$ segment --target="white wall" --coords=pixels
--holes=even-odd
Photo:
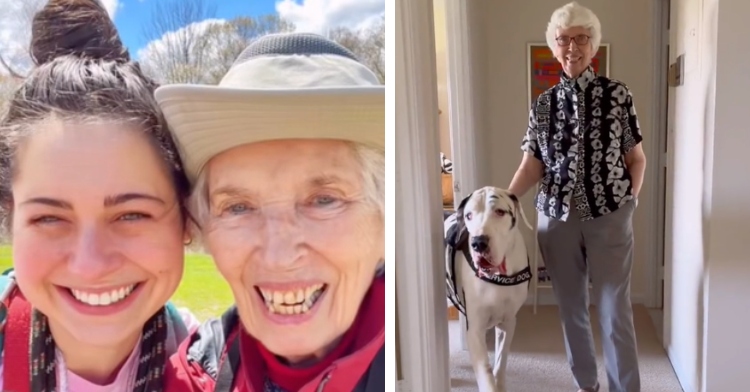
[[[492,107],[487,91],[488,82],[493,78],[488,72],[487,54],[488,44],[493,38],[488,33],[485,21],[485,15],[487,8],[492,6],[490,1],[465,1],[469,47],[467,65],[470,69],[471,81],[471,90],[474,96],[473,102],[474,126],[476,131],[475,140],[476,183],[481,184],[496,184],[497,182],[492,178],[493,166],[490,156],[496,152],[486,144],[490,141],[488,108]],[[471,190],[465,188],[463,194],[467,195]]]
[[[750,190],[740,173],[746,173],[750,166],[747,162],[745,148],[750,142],[746,118],[745,92],[750,89],[750,80],[745,69],[750,56],[749,29],[746,17],[750,12],[750,2],[738,0],[672,0],[671,62],[680,54],[685,54],[685,84],[670,90],[670,99],[674,100],[673,112],[671,193],[673,197],[673,208],[671,212],[672,240],[667,244],[671,267],[666,271],[672,281],[665,289],[665,322],[665,343],[671,360],[685,391],[746,390],[747,368],[746,354],[750,349],[746,326],[750,323],[750,313],[747,305],[750,292],[746,279],[750,274],[750,265],[747,261],[750,245],[745,223],[750,217],[750,207],[743,195]]]
[[[446,49],[446,31],[445,0],[434,0],[434,17],[435,39],[437,88],[438,98],[438,107],[441,112],[438,117],[438,121],[440,140],[440,150],[450,159],[452,155],[450,139],[449,121],[448,78],[447,74],[448,70],[448,63]]]
[[[472,38],[475,52],[471,59],[478,62],[477,78],[482,80],[475,83],[478,106],[478,128],[481,132],[480,153],[489,170],[481,181],[501,187],[508,186],[522,156],[520,145],[528,121],[528,109],[526,44],[530,42],[543,42],[550,13],[567,2],[563,0],[504,0],[473,2],[470,22],[475,28]],[[653,6],[650,0],[631,1],[590,0],[579,2],[592,9],[600,19],[603,27],[603,42],[611,44],[610,65],[610,76],[623,81],[632,89],[645,139],[644,148],[647,154],[656,147],[650,143],[654,110],[653,86],[655,82],[653,47]],[[635,258],[632,287],[633,301],[642,302],[647,292],[646,276],[651,243],[653,219],[648,213],[655,202],[650,194],[656,185],[655,179],[647,174],[639,207],[634,218],[635,240]],[[524,208],[529,218],[533,217],[533,191],[523,198]],[[526,237],[529,248],[534,246],[533,233],[527,232]]]
[[[704,189],[704,173],[705,157],[707,132],[711,132],[709,123],[711,95],[711,57],[705,40],[708,36],[702,20],[703,10],[703,0],[672,0],[671,12],[670,63],[674,62],[678,55],[685,55],[683,86],[670,88],[671,122],[670,126],[671,152],[672,158],[670,175],[668,180],[673,201],[671,215],[672,237],[667,239],[667,256],[671,259],[665,272],[670,278],[665,286],[665,320],[664,343],[679,379],[686,391],[697,391],[701,381],[701,371],[703,332],[703,281],[705,250],[704,243],[704,211],[706,192],[696,191]]]
[[[704,0],[704,26],[709,28],[711,46],[706,49],[706,56],[715,54],[714,65],[710,70],[715,91],[715,103],[714,116],[707,121],[709,133],[706,158],[709,163],[705,180],[709,196],[705,202],[708,225],[704,229],[708,256],[706,263],[704,369],[703,391],[748,390],[748,369],[747,354],[750,350],[747,328],[750,323],[750,287],[746,279],[750,276],[750,236],[747,232],[747,223],[750,219],[750,207],[746,196],[750,186],[745,181],[750,164],[747,159],[747,147],[750,143],[750,131],[747,120],[747,93],[750,89],[750,77],[747,73],[747,65],[750,60],[750,26],[746,17],[750,14],[750,2],[743,0]]]

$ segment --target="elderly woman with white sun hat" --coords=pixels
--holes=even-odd
[[[559,306],[569,363],[580,392],[595,392],[599,390],[596,359],[587,303],[589,281],[593,284],[592,297],[598,308],[609,392],[638,392],[641,388],[630,292],[630,284],[633,259],[633,234],[632,219],[643,182],[646,160],[641,143],[643,139],[631,91],[623,82],[596,73],[591,65],[602,38],[600,21],[591,10],[573,2],[554,10],[547,27],[547,43],[563,70],[559,83],[541,94],[533,104],[529,116],[529,123],[522,145],[524,156],[509,188],[517,196],[522,196],[533,186],[540,182],[535,205],[539,213],[537,234],[541,252]]]
[[[167,371],[166,391],[384,391],[385,294],[384,277],[384,88],[375,75],[345,48],[316,34],[272,34],[256,40],[244,50],[218,86],[181,85],[163,86],[155,94],[174,133],[193,189],[191,207],[200,226],[201,239],[233,292],[236,303],[218,320],[209,321],[181,346]]]

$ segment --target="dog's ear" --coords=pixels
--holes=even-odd
[[[466,228],[464,217],[464,210],[467,203],[474,193],[472,192],[463,199],[460,203],[458,208],[456,212],[456,227],[457,237],[455,241],[456,248],[460,248],[461,245],[468,240],[468,232]]]
[[[456,216],[458,224],[463,225],[464,223],[464,210],[466,205],[473,194],[473,192],[472,192],[463,199],[462,199],[456,212]]]
[[[529,222],[523,210],[523,208],[517,196],[509,192],[508,193],[509,198],[513,201],[514,205],[515,212],[516,213],[512,214],[514,226],[519,215],[523,220],[526,225],[530,230],[535,230]]]
[[[463,211],[470,198],[472,197],[473,193],[473,192],[468,195],[461,201],[457,210],[458,216],[459,217],[463,218]]]
[[[520,202],[518,198],[514,193],[508,192],[508,197],[512,200],[514,205],[514,209],[512,213],[511,212],[512,222],[512,226],[510,227],[515,227],[517,219],[520,209]]]
[[[468,242],[469,235],[466,226],[462,223],[457,223],[457,238],[455,242],[455,249],[462,249]]]
[[[519,204],[519,200],[517,196],[513,193],[509,192],[507,192],[508,196],[514,203],[516,207],[517,208]]]

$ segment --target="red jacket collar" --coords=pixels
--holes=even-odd
[[[363,300],[358,316],[353,325],[355,329],[352,348],[340,358],[334,359],[332,364],[302,388],[300,392],[315,391],[319,384],[326,382],[323,390],[338,391],[353,390],[360,379],[368,369],[374,358],[385,342],[385,279],[382,275],[375,278],[371,287]],[[235,385],[241,386],[237,392],[247,392],[262,391],[267,369],[266,363],[253,338],[242,332],[243,344],[240,367]]]

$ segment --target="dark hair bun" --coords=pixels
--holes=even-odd
[[[123,46],[116,28],[102,4],[97,0],[49,0],[46,6],[34,15],[32,26],[31,55],[37,65],[41,65],[61,56],[72,55],[84,58],[129,61],[130,57],[127,49]]]

